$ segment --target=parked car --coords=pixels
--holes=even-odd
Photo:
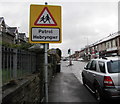
[[[82,78],[83,84],[87,86],[96,96],[96,98],[99,102],[100,101],[104,99],[111,99],[115,98],[120,99],[120,57],[106,57],[108,58],[94,59],[93,59],[89,62],[88,63],[84,68],[82,72]]]
[[[63,59],[63,61],[67,61],[67,59]]]

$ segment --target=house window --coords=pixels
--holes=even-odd
[[[109,42],[107,42],[107,48],[109,48]]]
[[[111,49],[113,46],[113,40],[111,40]]]
[[[105,44],[105,50],[107,48],[106,45],[106,41]]]
[[[117,39],[115,39],[115,45],[118,46]]]
[[[113,47],[116,47],[116,39],[114,39],[112,45],[113,43]]]
[[[111,48],[111,41],[109,41],[109,48]]]

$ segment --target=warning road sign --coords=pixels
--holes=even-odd
[[[61,6],[57,6],[43,5],[30,5],[30,35],[29,39],[30,43],[61,43],[61,38],[62,40],[61,33]]]
[[[53,17],[49,11],[47,7],[45,7],[41,13],[40,15],[35,22],[35,25],[48,26],[56,26],[57,25],[56,22]]]

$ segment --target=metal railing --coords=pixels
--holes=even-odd
[[[23,50],[11,48],[3,47],[2,45],[2,76],[3,84],[11,80],[17,79],[29,74],[30,74],[36,71],[36,55],[35,53]]]

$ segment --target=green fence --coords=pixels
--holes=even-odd
[[[25,75],[31,74],[32,73],[36,71],[36,55],[35,53],[23,50],[11,48],[5,47],[0,48],[2,49],[2,71],[1,69],[2,73],[2,78],[3,84],[10,81],[11,80],[20,78],[24,76]]]

